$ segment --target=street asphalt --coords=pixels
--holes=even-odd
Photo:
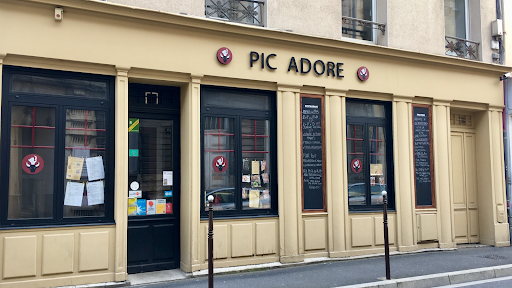
[[[320,263],[266,269],[255,271],[248,270],[243,272],[239,272],[214,276],[214,284],[215,288],[228,287],[258,288],[265,287],[292,287],[296,288],[303,287],[335,287],[380,281],[385,278],[385,268],[384,257],[333,261],[328,261]],[[512,264],[512,247],[504,247],[499,248],[486,246],[484,247],[460,248],[456,250],[426,252],[396,255],[392,255],[390,259],[391,275],[392,279],[395,279],[480,268]],[[198,287],[208,287],[208,280],[206,276],[202,276],[181,280],[151,284],[137,285],[132,287],[145,288],[152,288],[175,287],[179,288]]]

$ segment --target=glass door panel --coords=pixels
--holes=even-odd
[[[55,108],[50,108],[26,106],[11,106],[11,118],[9,188],[8,219],[19,219],[52,218],[53,214],[54,161],[55,155]]]
[[[270,166],[268,165],[270,162],[270,120],[241,119],[242,139],[242,178],[241,180],[242,206],[244,210],[261,209],[269,209],[271,205],[270,192]]]
[[[235,153],[235,130],[233,118],[219,117],[204,117],[203,123],[204,131],[203,139],[204,143],[204,181],[205,193],[204,198],[205,204],[204,209],[208,211],[208,196],[214,196],[213,205],[213,210],[233,210],[236,208],[235,201],[235,192],[236,186],[235,180],[236,176]]]
[[[369,132],[370,154],[370,175],[371,205],[383,205],[382,191],[386,190],[386,176],[386,152],[385,131],[385,127],[369,125],[368,134]]]
[[[150,215],[173,214],[173,190],[174,185],[173,148],[173,120],[161,120],[130,118],[129,127],[129,163],[128,167],[129,173],[129,184],[128,215],[132,217]]]
[[[348,180],[348,186],[349,206],[355,206],[366,205],[366,186],[365,175],[367,174],[366,169],[364,129],[365,125],[347,125],[347,140]]]

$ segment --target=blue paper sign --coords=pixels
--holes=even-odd
[[[173,190],[168,190],[170,191],[165,191],[164,193],[164,197],[173,197]]]
[[[146,199],[137,199],[137,214],[135,215],[146,215]]]

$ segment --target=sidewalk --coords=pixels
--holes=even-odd
[[[215,269],[214,283],[216,288],[231,287],[255,288],[266,287],[338,287],[353,285],[348,287],[433,287],[497,277],[512,276],[512,247],[506,247],[500,248],[479,245],[461,246],[457,249],[441,250],[437,249],[416,253],[395,253],[390,256],[392,280],[383,281],[385,275],[384,256],[329,259],[330,258],[312,259],[308,261],[322,261],[315,263],[305,263],[298,265],[284,265],[277,263],[263,265],[245,266],[246,271],[226,272],[230,269]],[[186,288],[191,287],[207,287],[207,278],[200,275],[206,275],[207,271],[203,270],[189,275],[187,279],[150,284],[147,282],[163,281],[164,279],[151,278],[149,273],[145,275],[146,283],[137,285],[136,279],[144,274],[135,274],[130,276],[133,287],[161,288],[168,287]]]

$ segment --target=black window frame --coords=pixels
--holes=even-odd
[[[106,225],[115,224],[114,217],[114,202],[115,146],[114,142],[115,128],[114,110],[115,76],[99,75],[76,72],[69,72],[36,68],[32,68],[4,65],[2,77],[2,124],[0,154],[0,176],[2,180],[0,195],[0,229],[35,228],[59,226],[92,225]],[[55,108],[55,135],[53,189],[53,209],[51,218],[8,219],[10,155],[11,113],[11,106],[27,106]],[[64,217],[64,205],[66,160],[65,155],[66,109],[89,110],[101,111],[105,113],[105,126],[108,130],[105,134],[105,162],[104,216]],[[22,92],[11,92],[12,82],[12,75],[40,76],[58,79],[86,80],[106,83],[107,98],[89,98],[82,96],[68,96]]]
[[[383,211],[383,205],[371,205],[371,196],[370,173],[369,165],[370,155],[369,126],[385,126],[386,158],[386,172],[387,176],[386,188],[388,204],[387,206],[388,210],[394,211],[395,207],[394,174],[393,148],[392,103],[390,102],[356,99],[347,99],[346,104],[351,103],[349,102],[356,103],[384,105],[384,117],[374,117],[352,116],[346,116],[346,127],[347,131],[345,137],[348,138],[348,125],[363,125],[364,141],[363,148],[366,161],[368,166],[364,171],[365,175],[366,201],[366,205],[355,205],[351,206],[348,202],[348,193],[347,196],[347,204],[349,212],[368,212]],[[347,170],[349,168],[350,163],[347,163]],[[348,145],[346,139],[344,145]],[[347,153],[347,162],[349,159]],[[347,186],[349,181],[347,177]]]
[[[277,121],[276,98],[276,91],[271,91],[225,87],[211,86],[201,85],[201,98],[209,93],[222,93],[223,91],[240,94],[240,97],[244,97],[244,93],[250,93],[250,95],[266,96],[269,100],[269,110],[256,110],[237,108],[238,109],[229,108],[201,106],[201,185],[200,208],[200,218],[205,220],[208,216],[208,211],[205,210],[205,180],[204,173],[205,169],[204,162],[204,121],[206,117],[224,117],[234,119],[235,139],[234,138],[236,171],[235,172],[235,210],[219,210],[214,212],[214,218],[238,218],[261,217],[278,216],[278,212],[277,159]],[[244,210],[242,206],[242,157],[242,134],[241,119],[269,120],[270,124],[270,163],[266,164],[272,167],[269,174],[270,182],[270,197],[271,205],[269,209],[248,209]]]

